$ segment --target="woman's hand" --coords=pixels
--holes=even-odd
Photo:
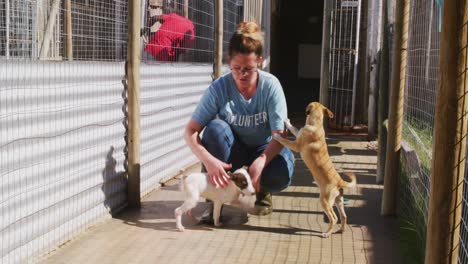
[[[261,174],[266,164],[266,156],[263,154],[256,159],[254,161],[249,167],[249,172],[252,182],[254,189],[255,187],[256,192],[260,192],[260,186]]]
[[[226,171],[232,168],[232,164],[227,164],[219,160],[210,154],[202,144],[199,135],[203,128],[199,123],[192,119],[191,119],[186,126],[184,136],[185,141],[192,151],[198,158],[205,165],[209,179],[212,184],[217,187],[223,187],[227,186],[230,180],[229,176],[227,175]]]
[[[232,164],[228,164],[221,161],[217,159],[214,159],[204,164],[207,170],[207,173],[209,177],[210,182],[215,186],[224,188],[225,187],[229,184],[230,178],[226,172],[226,170],[228,170],[232,168]]]

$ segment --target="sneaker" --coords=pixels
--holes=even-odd
[[[213,210],[214,204],[213,206],[213,201],[206,199],[207,207],[202,214],[202,215],[199,221],[199,224],[214,225],[213,214]]]
[[[207,225],[214,226],[213,210],[214,204],[213,206],[213,201],[206,199],[206,201],[208,204],[208,206],[203,213],[198,224],[203,225]],[[221,214],[223,209],[224,205],[222,205],[220,214]],[[222,220],[222,218],[220,215],[220,220]]]
[[[271,192],[258,192],[256,195],[255,208],[256,214],[262,216],[268,215],[272,213],[272,196]]]
[[[203,225],[214,225],[213,214],[213,207],[211,206],[209,206],[203,213],[198,224]]]

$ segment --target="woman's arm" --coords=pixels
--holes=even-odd
[[[252,181],[254,187],[257,192],[260,190],[260,176],[263,170],[269,163],[283,148],[281,144],[275,140],[271,140],[264,151],[260,156],[256,158],[249,168],[249,173],[251,177]],[[274,130],[272,133],[272,138],[276,133],[283,137],[287,137],[287,131],[278,130]]]
[[[185,141],[190,148],[194,154],[205,166],[208,175],[212,184],[218,187],[225,187],[229,183],[230,179],[226,172],[226,169],[231,169],[232,165],[224,163],[209,153],[206,148],[202,145],[201,140],[199,135],[203,128],[199,123],[192,119],[186,124],[184,136]]]

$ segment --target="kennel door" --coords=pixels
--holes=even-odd
[[[335,118],[330,120],[330,125],[335,126],[341,129],[348,126],[353,127],[355,120],[356,83],[357,75],[359,38],[359,33],[361,10],[361,0],[348,1],[338,0],[332,0],[330,32],[329,77],[328,100],[328,107],[335,113]]]

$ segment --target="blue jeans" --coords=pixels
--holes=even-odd
[[[250,166],[257,157],[262,154],[268,144],[266,144],[256,147],[249,147],[242,143],[233,132],[229,125],[224,121],[216,119],[208,123],[203,132],[202,139],[202,143],[207,150],[215,157],[224,162],[232,164],[232,171],[244,166]],[[284,189],[290,185],[294,167],[294,156],[289,148],[284,147],[278,155],[276,155],[264,169],[261,175],[260,188],[260,192],[278,192]]]

